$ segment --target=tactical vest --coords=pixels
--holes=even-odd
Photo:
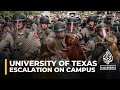
[[[90,36],[90,39],[96,36],[96,31],[94,29],[93,31],[88,28]]]
[[[104,43],[97,37],[99,35],[95,35],[97,36],[93,38],[91,39],[94,40],[96,46],[98,43]]]
[[[59,50],[63,49],[63,43],[62,45],[63,40],[64,39],[60,38],[55,37],[56,42],[57,46],[58,51]]]
[[[86,37],[86,33],[84,37],[82,37],[82,39],[80,41],[82,47],[86,44],[89,39],[89,37]]]
[[[21,38],[17,38],[16,32],[13,32],[12,35],[14,43],[12,47],[12,59],[20,59],[21,57],[22,55],[23,57],[23,53],[25,52],[23,52],[25,41],[28,37],[30,33],[25,31],[25,33],[23,37]]]
[[[41,41],[42,42],[44,38],[48,37],[52,31],[53,30],[48,29],[44,31],[44,29],[43,31],[41,27],[39,30],[40,35],[39,33],[39,38]]]

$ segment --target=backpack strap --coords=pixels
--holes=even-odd
[[[27,39],[30,33],[30,32],[25,31],[25,39]]]
[[[14,30],[11,34],[13,38],[14,42],[16,39],[16,34],[17,30],[15,28]]]

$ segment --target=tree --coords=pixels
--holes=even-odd
[[[11,16],[18,13],[22,13],[26,15],[36,15],[40,14],[40,11],[0,11],[0,16]]]

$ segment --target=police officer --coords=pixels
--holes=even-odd
[[[80,32],[82,35],[81,43],[81,47],[83,47],[87,42],[90,38],[90,34],[88,29],[87,26],[87,21],[86,23],[85,19],[81,25],[81,29]]]
[[[102,25],[98,25],[96,28],[97,35],[89,40],[86,44],[84,48],[85,52],[86,52],[86,56],[89,57],[91,55],[92,51],[96,50],[95,49],[95,46],[99,43],[104,43],[104,40],[106,36],[108,33],[108,29],[106,25],[104,24]]]
[[[97,17],[93,15],[91,16],[89,16],[87,20],[88,25],[88,29],[90,36],[90,38],[92,38],[96,36],[96,32],[95,32],[97,20]]]
[[[26,19],[25,15],[21,14],[16,14],[13,16],[13,20],[12,20],[14,24],[15,27],[14,28],[13,32],[10,34],[9,32],[7,35],[0,43],[0,51],[5,50],[3,49],[9,46],[11,53],[11,59],[21,60],[22,58],[22,60],[25,59],[23,60],[28,59],[34,59],[36,54],[38,50],[38,46],[40,46],[40,43],[39,39],[35,37],[34,33],[30,33],[26,31],[25,24],[25,19]],[[37,44],[38,42],[39,44]]]
[[[113,24],[112,21],[113,17],[111,15],[107,15],[105,19],[105,23],[109,29],[109,33],[110,32],[114,31],[112,25]]]
[[[26,20],[26,28],[27,28],[29,32],[33,32],[34,31],[32,27],[33,23],[34,23],[32,19],[28,18]]]
[[[5,30],[6,28],[8,32],[11,33],[13,29],[13,27],[12,18],[10,16],[6,16],[5,19],[6,23]]]
[[[0,41],[6,37],[6,36],[5,32],[7,32],[3,30],[4,26],[6,25],[6,21],[4,19],[0,19]]]
[[[5,20],[9,26],[11,24],[12,18],[8,16],[7,17],[6,15]]]
[[[55,33],[55,37],[54,37],[56,41],[57,45],[57,49],[60,50],[62,50],[64,45],[64,38],[66,33],[65,29],[66,31],[66,25],[62,22],[60,21],[56,23],[55,22],[53,30]]]
[[[42,35],[38,35],[41,37],[39,37],[41,40],[42,42],[43,38],[48,37],[53,37],[54,35],[53,31],[52,30],[48,28],[48,24],[50,24],[49,21],[48,17],[42,16],[40,19],[40,26],[38,30],[38,33]]]
[[[82,33],[81,35],[80,30],[77,29],[77,19],[74,17],[69,17],[67,20],[67,26],[66,33],[72,33],[77,35],[79,39],[82,39]]]

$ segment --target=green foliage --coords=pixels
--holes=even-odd
[[[0,11],[0,16],[11,16],[17,13],[22,13],[26,15],[37,15],[43,12],[44,11]],[[51,13],[58,14],[66,13],[68,11],[50,11]],[[91,11],[79,11],[78,13],[80,14],[84,14],[83,15]],[[95,15],[97,11],[92,11]]]
[[[26,15],[37,15],[41,12],[39,11],[0,11],[0,16],[10,16],[18,13],[22,13]]]

